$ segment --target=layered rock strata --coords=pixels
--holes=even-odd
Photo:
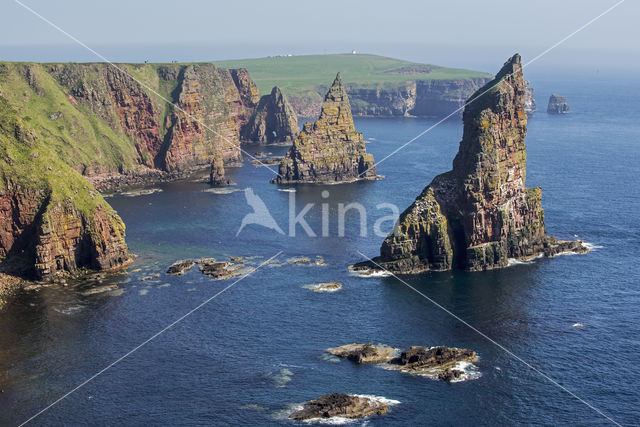
[[[279,169],[279,175],[273,182],[281,184],[286,183],[327,183],[350,182],[360,180],[369,180],[377,178],[373,156],[366,152],[366,147],[362,134],[355,129],[348,96],[338,73],[331,87],[326,95],[319,118],[314,124],[306,123],[290,149],[280,164]]]
[[[458,153],[453,162],[453,170],[437,176],[401,215],[394,230],[383,242],[379,256],[372,262],[363,262],[350,267],[361,271],[385,269],[401,273],[417,273],[432,270],[448,270],[456,267],[472,271],[493,269],[507,266],[510,258],[522,259],[542,254],[550,256],[564,250],[586,251],[581,242],[560,242],[545,234],[544,213],[541,204],[541,188],[526,188],[526,152],[525,141],[527,117],[524,107],[526,90],[520,56],[516,54],[507,61],[495,78],[470,98],[463,115],[464,130]]]

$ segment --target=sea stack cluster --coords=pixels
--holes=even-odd
[[[385,269],[393,272],[410,273],[458,268],[475,271],[506,267],[510,258],[520,259],[544,254],[550,256],[569,250],[583,252],[587,250],[580,242],[560,242],[545,234],[544,213],[541,204],[541,188],[526,188],[526,153],[525,140],[527,120],[525,109],[526,86],[523,77],[520,55],[516,54],[506,62],[494,79],[474,94],[467,103],[463,116],[464,130],[458,153],[453,162],[453,170],[437,176],[422,192],[411,206],[402,213],[394,230],[383,242],[379,256],[372,262],[363,262],[351,267],[356,270]]]
[[[306,123],[290,149],[279,166],[279,175],[273,182],[280,184],[291,183],[329,183],[348,182],[377,179],[373,156],[367,153],[364,140],[362,134],[355,129],[348,96],[338,73],[331,87],[325,97],[320,116],[314,124]]]

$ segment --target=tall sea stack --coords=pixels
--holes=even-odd
[[[453,164],[453,170],[435,177],[410,207],[402,213],[394,230],[383,242],[379,256],[373,261],[356,264],[353,269],[359,270],[383,268],[393,272],[408,273],[459,268],[475,271],[506,267],[510,258],[526,258],[542,254],[552,256],[564,251],[587,252],[581,242],[562,242],[545,234],[544,212],[541,206],[541,188],[526,188],[526,152],[525,141],[527,118],[525,107],[526,87],[522,72],[521,58],[517,53],[506,62],[494,79],[474,94],[467,102],[463,116],[463,138]]]
[[[319,119],[314,124],[306,123],[290,149],[280,164],[279,169],[279,176],[272,182],[279,183],[325,183],[348,182],[360,180],[369,180],[377,178],[373,156],[367,153],[362,133],[356,131],[347,94],[338,73],[331,87],[325,97]]]
[[[298,121],[296,113],[284,94],[276,85],[272,90],[270,94],[262,96],[256,108],[249,121],[244,127],[241,132],[241,140],[249,142],[274,143],[292,141],[299,132]]]

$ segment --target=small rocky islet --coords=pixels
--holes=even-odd
[[[444,346],[439,346],[428,348],[421,346],[413,346],[401,352],[396,348],[384,345],[364,344],[355,343],[327,349],[330,354],[361,364],[369,363],[376,364],[385,364],[385,368],[420,375],[448,382],[463,380],[465,371],[459,367],[461,363],[471,363],[479,360],[476,352],[471,350]]]
[[[355,419],[369,417],[375,415],[385,415],[389,409],[389,404],[380,399],[376,399],[372,397],[355,395],[340,393],[333,393],[324,395],[316,399],[307,402],[302,405],[302,408],[295,411],[289,415],[288,419],[299,421],[305,421],[319,419],[326,419],[338,417],[351,419]]]
[[[549,99],[547,109],[547,113],[556,115],[561,114],[567,114],[571,112],[570,108],[567,101],[567,97],[556,94],[552,94]]]

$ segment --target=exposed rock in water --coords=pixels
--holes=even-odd
[[[278,143],[292,141],[297,135],[299,131],[297,115],[285,96],[277,86],[272,89],[271,94],[262,96],[255,110],[248,123],[243,127],[241,135],[242,140],[247,141],[265,143]]]
[[[306,123],[279,167],[279,176],[272,182],[279,183],[328,183],[349,182],[365,179],[377,179],[373,156],[367,153],[365,143],[362,134],[356,131],[354,124],[348,97],[338,73],[331,87],[326,95],[319,119],[314,124]]]
[[[475,351],[443,346],[434,347],[427,349],[421,346],[414,346],[409,349],[402,352],[400,356],[390,361],[389,369],[398,370],[427,376],[449,382],[458,379],[464,375],[464,371],[460,370],[455,367],[462,362],[473,362],[478,359]]]
[[[270,157],[268,158],[256,159],[252,160],[252,164],[255,166],[262,166],[279,165],[285,157]]]
[[[343,417],[352,419],[357,418],[362,418],[374,415],[383,415],[387,413],[388,409],[388,404],[378,400],[367,397],[338,393],[334,393],[321,396],[317,399],[307,402],[303,406],[303,408],[291,414],[288,418],[299,421],[321,418]]]
[[[524,109],[527,114],[531,114],[536,111],[536,104],[534,94],[534,88],[530,86],[530,81],[525,79],[525,104]]]
[[[330,282],[326,283],[321,283],[313,285],[304,286],[314,291],[315,292],[334,292],[342,288],[342,284],[338,282]]]
[[[212,258],[213,261],[208,261],[205,259],[198,261],[200,271],[204,274],[216,280],[222,280],[236,277],[244,273],[244,264],[235,264],[232,262],[223,261],[217,262]]]
[[[461,377],[464,375],[464,371],[456,369],[451,369],[447,368],[438,374],[438,379],[442,381],[449,382],[450,382],[461,379]]]
[[[568,244],[546,236],[540,188],[526,188],[526,152],[525,141],[527,118],[524,108],[525,88],[520,57],[517,53],[507,61],[494,80],[474,94],[466,106],[463,116],[464,130],[458,153],[453,162],[453,170],[435,177],[417,198],[413,204],[402,213],[393,232],[386,238],[376,259],[351,266],[353,270],[385,270],[401,273],[418,273],[431,270],[449,270],[456,267],[472,271],[506,267],[510,258],[524,259],[543,254],[552,254],[560,244],[564,248],[574,245],[577,252],[587,251],[580,241]]]
[[[213,187],[224,187],[232,184],[231,180],[227,179],[225,176],[224,162],[221,156],[214,156],[214,159],[211,165],[210,176],[209,184]]]
[[[552,114],[565,114],[571,112],[565,96],[561,96],[556,94],[552,94],[549,99],[547,110],[547,113]]]
[[[184,275],[185,272],[189,270],[195,265],[195,261],[191,260],[181,260],[183,261],[178,261],[171,265],[167,270],[167,274],[172,275]]]
[[[333,348],[326,349],[330,354],[353,361],[357,363],[386,363],[392,360],[398,349],[382,345],[362,344],[353,343]]]

